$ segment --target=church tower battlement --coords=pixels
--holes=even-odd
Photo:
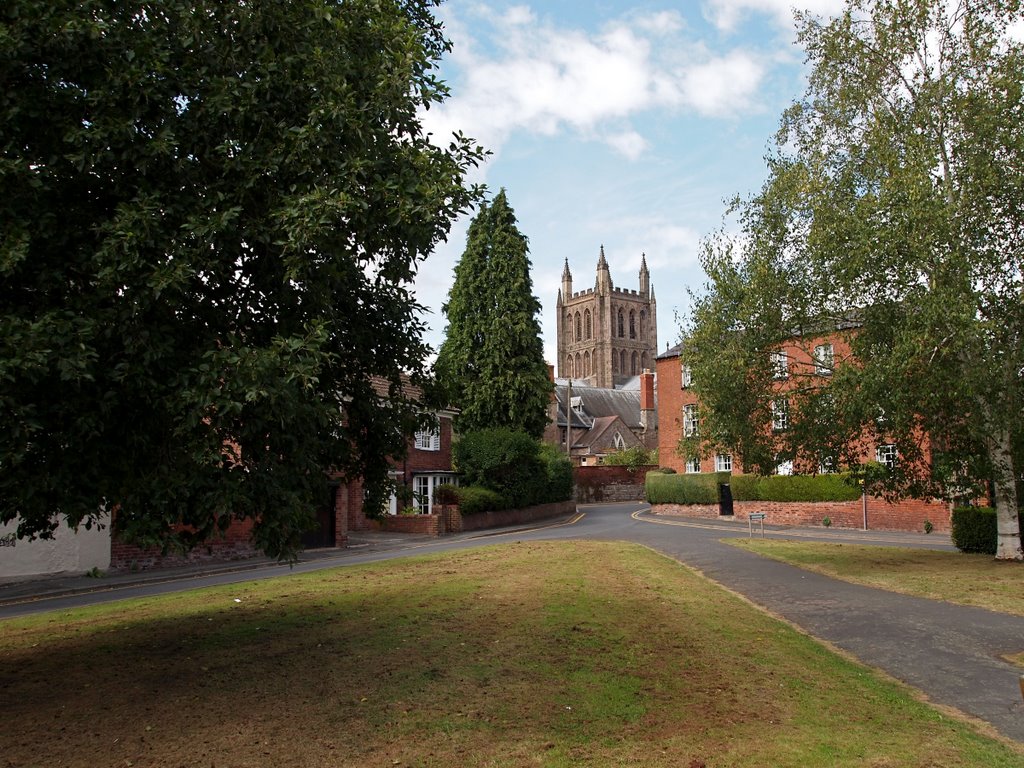
[[[653,368],[657,352],[656,302],[645,255],[642,255],[638,290],[615,288],[602,244],[599,252],[594,287],[573,293],[573,277],[566,259],[557,300],[557,361],[558,375],[592,387],[611,388],[621,385],[648,368]]]

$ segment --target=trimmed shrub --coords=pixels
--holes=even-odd
[[[953,544],[961,551],[967,553],[979,553],[995,555],[997,548],[997,519],[995,510],[990,507],[968,507],[954,507],[951,518],[951,536]]]
[[[734,476],[731,486],[734,500],[753,501],[797,502],[852,501],[861,497],[861,488],[851,482],[849,474],[822,474],[820,475],[773,475],[769,476],[743,475]]]
[[[719,502],[719,483],[729,483],[733,501],[767,501],[786,502],[849,501],[858,499],[861,493],[860,488],[848,481],[849,475],[833,474],[812,476],[788,475],[759,476],[755,475],[732,475],[728,473],[712,473],[667,475],[662,472],[652,471],[647,474],[646,490],[648,503],[705,504],[714,504]]]
[[[729,482],[730,475],[726,473],[668,475],[656,472],[649,472],[646,477],[645,487],[646,497],[649,503],[699,504],[717,504],[719,500],[718,483]]]
[[[508,506],[502,496],[494,491],[480,486],[463,486],[456,489],[456,493],[461,514],[465,515],[502,509]]]

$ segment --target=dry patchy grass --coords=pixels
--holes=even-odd
[[[1021,764],[1022,754],[916,701],[910,693],[837,656],[687,570],[641,547],[597,542],[516,544],[231,586],[0,623],[0,695],[5,721],[1,764],[8,766],[575,766],[1008,766]]]
[[[842,580],[905,594],[973,606],[1024,617],[1024,564],[997,561],[989,555],[905,548],[778,540],[730,539],[729,543],[796,566]]]

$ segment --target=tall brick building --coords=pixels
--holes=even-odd
[[[572,379],[586,386],[611,389],[620,386],[653,366],[657,353],[656,302],[645,257],[641,261],[638,290],[615,288],[603,250],[601,245],[594,286],[574,293],[572,275],[566,258],[557,300],[557,364],[559,377]]]

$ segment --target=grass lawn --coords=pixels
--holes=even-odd
[[[901,593],[979,607],[1024,617],[1024,564],[999,562],[989,555],[890,547],[778,540],[728,539],[729,543],[790,564],[839,579]]]
[[[844,659],[668,559],[636,545],[597,543],[521,543],[217,588],[0,623],[0,704],[4,722],[0,764],[7,766],[444,766],[820,766],[1020,766],[1024,751],[978,734],[972,728],[917,701],[910,692]]]

